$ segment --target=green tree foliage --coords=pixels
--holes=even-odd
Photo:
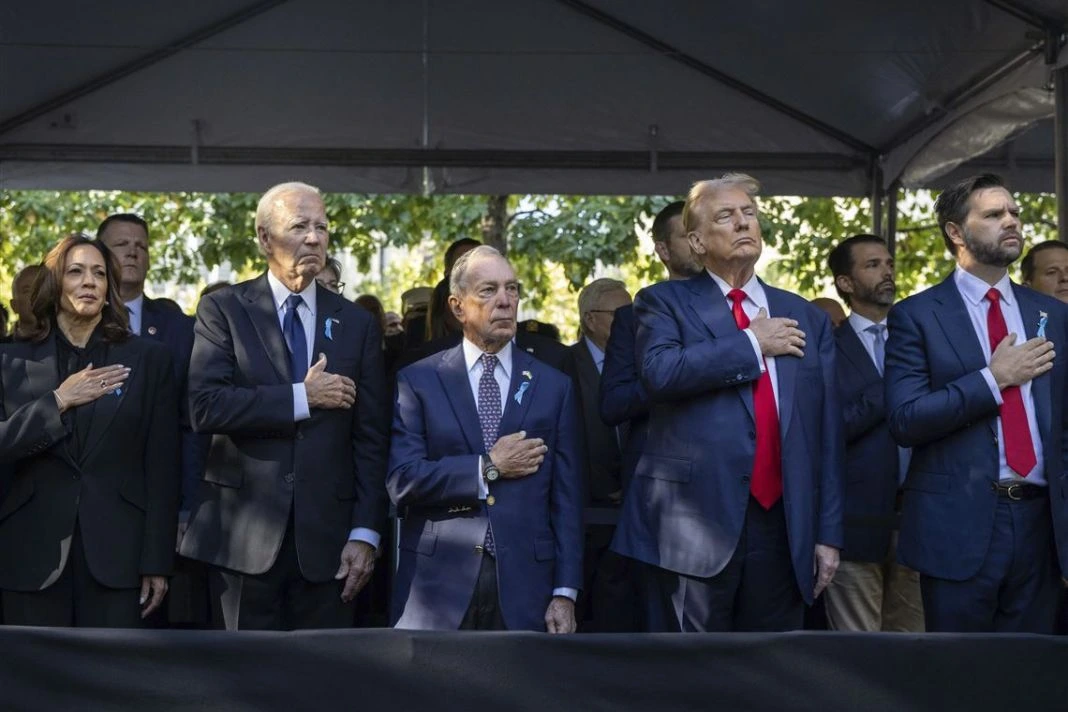
[[[253,227],[257,194],[5,191],[0,196],[0,287],[8,294],[11,276],[23,265],[38,261],[58,238],[71,231],[94,232],[99,222],[111,212],[136,212],[151,224],[152,280],[197,285],[204,270],[227,264],[244,275],[260,268]],[[632,290],[663,278],[663,269],[653,254],[646,234],[653,215],[672,198],[615,196],[507,196],[505,228],[509,254],[524,285],[525,304],[571,327],[574,317],[576,291],[593,275],[607,272],[625,279]],[[441,276],[443,247],[459,237],[483,237],[488,196],[468,195],[423,196],[332,194],[325,197],[332,224],[332,250],[349,250],[365,273],[386,246],[413,248],[406,264],[387,266],[379,283],[349,279],[362,290],[377,292],[389,308],[396,308],[400,292],[414,284],[435,284]],[[761,200],[761,221],[766,241],[781,257],[764,270],[769,281],[813,297],[829,286],[825,257],[841,238],[871,229],[870,207],[866,199],[772,197]],[[899,205],[897,254],[899,294],[904,295],[937,281],[950,267],[934,217],[930,193],[903,193]],[[1056,201],[1052,195],[1018,195],[1030,243],[1055,237]]]

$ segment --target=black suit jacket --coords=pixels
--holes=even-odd
[[[880,562],[886,557],[895,523],[895,504],[897,491],[899,453],[888,428],[883,379],[851,324],[847,320],[835,330],[836,352],[836,375],[846,437],[846,493],[844,502],[845,546],[842,557],[854,561]]]
[[[379,327],[371,313],[318,286],[313,361],[323,352],[327,358],[327,371],[348,376],[357,384],[357,404],[350,410],[312,410],[310,419],[294,423],[293,394],[287,352],[270,288],[265,275],[206,296],[199,304],[189,379],[190,412],[195,431],[213,433],[207,464],[180,550],[184,556],[248,574],[264,573],[274,564],[292,511],[297,551],[303,577],[319,583],[332,579],[351,528],[364,527],[384,533],[389,500],[384,486],[388,439],[388,406]]]
[[[195,320],[177,309],[168,301],[150,299],[146,296],[143,302],[143,311],[141,323],[141,337],[163,344],[171,354],[179,397],[179,417],[181,429],[181,511],[188,513],[192,505],[193,496],[204,469],[210,437],[192,432],[188,411],[188,401],[185,396],[187,376],[193,343],[193,331]]]
[[[620,448],[615,428],[605,424],[600,415],[599,398],[601,376],[584,339],[568,347],[569,364],[568,370],[574,382],[581,410],[588,477],[587,487],[589,503],[596,505],[612,505],[609,495],[621,489],[620,466]]]
[[[56,582],[65,567],[76,520],[80,527],[87,561],[93,577],[100,583],[115,588],[137,587],[142,575],[169,575],[172,568],[179,493],[177,399],[171,359],[164,347],[136,337],[108,346],[104,365],[122,364],[132,369],[121,390],[97,399],[84,447],[76,460],[67,448],[74,410],[60,416],[53,392],[59,385],[54,334],[38,344],[21,342],[0,346],[0,461],[11,470],[13,481],[0,502],[0,588],[23,591],[41,590]]]

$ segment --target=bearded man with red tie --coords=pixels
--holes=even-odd
[[[636,350],[643,382],[651,400],[648,438],[628,490],[613,545],[617,552],[650,564],[647,609],[651,631],[775,631],[801,628],[805,604],[821,593],[835,573],[843,540],[842,497],[843,438],[836,392],[833,333],[827,315],[797,295],[765,285],[753,272],[763,246],[755,198],[760,184],[748,175],[730,174],[693,185],[685,204],[683,222],[692,250],[705,269],[690,279],[658,283],[639,292],[633,304],[638,323]]]
[[[962,181],[940,194],[935,207],[943,237],[958,266],[945,281],[900,303],[889,313],[886,355],[886,398],[891,433],[901,446],[914,448],[905,486],[899,545],[900,562],[919,571],[928,632],[1052,632],[1057,592],[1056,549],[1062,572],[1068,564],[1068,482],[1065,478],[1065,343],[1068,338],[1068,312],[1062,302],[1011,282],[1006,268],[1020,256],[1023,245],[1019,207],[999,177],[987,174]]]

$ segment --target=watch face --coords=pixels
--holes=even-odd
[[[485,476],[488,481],[496,481],[499,476],[499,470],[495,467],[491,466],[486,469]]]

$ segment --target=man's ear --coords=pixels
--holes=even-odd
[[[835,279],[835,285],[841,292],[852,295],[854,291],[854,286],[851,278],[847,275],[838,275]]]
[[[694,231],[692,231],[686,235],[693,254],[699,256],[705,254],[706,249],[701,241],[699,235]]]
[[[951,222],[947,222],[945,226],[945,231],[951,241],[959,248],[965,245],[962,228],[958,224]]]
[[[269,234],[267,230],[263,225],[256,228],[257,235],[257,239],[262,252],[269,254],[268,248],[269,246]]]
[[[462,302],[457,297],[450,295],[447,300],[448,306],[454,316],[459,320],[460,320],[463,315],[463,309]]]

